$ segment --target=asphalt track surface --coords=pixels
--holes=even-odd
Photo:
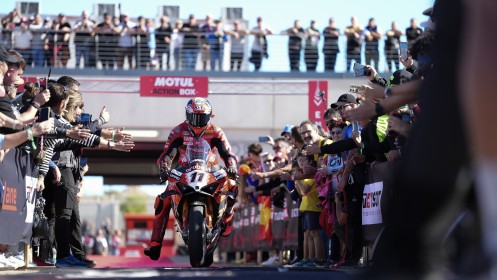
[[[333,270],[326,268],[289,268],[278,266],[264,267],[253,263],[243,264],[235,264],[215,263],[209,268],[190,268],[188,256],[161,257],[158,261],[152,261],[146,257],[139,257],[89,256],[97,262],[96,268],[67,268],[45,267],[36,267],[13,269],[0,269],[0,280],[21,279],[43,280],[48,279],[194,279],[204,278],[213,279],[260,280],[266,279],[271,280],[314,280],[323,279],[332,280],[357,278],[352,276],[359,274],[364,269],[345,269]]]
[[[306,280],[310,279],[314,280],[321,279],[335,280],[342,279],[352,279],[351,274],[343,271],[335,271],[327,269],[317,268],[294,268],[272,267],[259,267],[237,266],[233,267],[221,266],[215,266],[208,268],[194,269],[190,267],[156,268],[92,268],[82,268],[78,269],[72,268],[32,268],[7,271],[0,271],[0,279],[30,279],[34,280],[43,279],[200,279],[198,278],[219,279],[254,280],[270,279],[273,280]]]

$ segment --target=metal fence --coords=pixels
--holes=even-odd
[[[229,36],[224,40],[217,41],[207,40],[205,34],[198,34],[198,40],[185,39],[183,34],[171,33],[171,44],[166,48],[158,45],[154,33],[143,35],[133,35],[129,37],[129,47],[124,47],[121,41],[124,37],[113,34],[94,34],[56,31],[39,29],[31,30],[32,38],[28,47],[20,48],[18,42],[22,40],[23,33],[9,30],[2,30],[2,42],[6,47],[18,50],[25,58],[29,67],[90,68],[114,70],[121,69],[140,69],[174,71],[254,71],[257,60],[252,51],[256,39],[255,35],[246,35],[246,39],[241,41],[237,49],[242,49],[243,53],[237,57],[233,50],[233,38]],[[288,45],[288,35],[266,35],[267,52],[262,54],[260,71],[269,72],[290,72],[290,61]],[[315,50],[305,46],[306,39],[302,39],[302,49],[293,54],[298,63],[300,72],[306,72],[310,61],[316,63],[316,72],[324,72],[325,65],[323,36],[321,36]],[[338,37],[339,52],[336,57],[335,72],[341,73],[350,71],[351,66],[346,64],[346,38],[344,34]],[[374,67],[381,72],[397,70],[399,66],[398,60],[387,65],[387,58],[384,40],[378,41],[379,63]],[[366,63],[363,44],[359,63],[374,65],[372,61]],[[396,56],[396,50],[390,52]],[[238,58],[239,62],[232,62]]]

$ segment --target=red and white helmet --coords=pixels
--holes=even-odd
[[[186,119],[188,123],[194,127],[200,128],[206,126],[210,120],[212,112],[212,107],[210,103],[207,99],[203,98],[192,98],[187,104],[185,108],[186,112]]]

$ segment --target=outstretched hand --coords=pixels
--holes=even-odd
[[[90,137],[91,134],[89,129],[82,129],[82,125],[80,124],[81,125],[77,125],[70,129],[66,131],[66,136],[72,139],[78,140],[82,140],[87,138]]]
[[[348,121],[352,122],[353,121],[358,121],[369,120],[375,116],[376,114],[375,109],[375,105],[371,102],[363,102],[360,107],[350,110],[349,110],[343,113],[343,117]]]
[[[118,151],[129,152],[133,149],[134,149],[135,143],[134,145],[134,141],[126,139],[123,140],[118,142],[115,142],[115,145],[113,149]]]

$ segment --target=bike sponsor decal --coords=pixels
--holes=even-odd
[[[216,180],[218,180],[222,178],[225,178],[227,176],[227,172],[226,174],[225,170],[221,169],[221,170],[214,172],[213,174]]]

